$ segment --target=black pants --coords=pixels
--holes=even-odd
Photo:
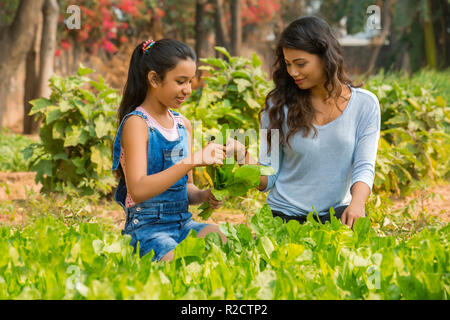
[[[278,217],[282,218],[283,222],[287,222],[291,220],[295,220],[302,224],[306,222],[306,216],[289,216],[279,211],[276,211],[272,210],[272,213],[274,217]],[[335,210],[335,214],[334,216],[339,220],[341,217],[343,213],[348,206],[346,205],[344,206],[337,207],[333,210]],[[330,221],[330,215],[328,212],[327,214],[319,217],[321,222],[324,223],[327,221]],[[317,215],[313,213],[313,217],[314,217],[317,222],[318,220]]]

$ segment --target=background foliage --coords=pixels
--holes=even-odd
[[[31,169],[37,172],[36,181],[43,184],[42,192],[59,191],[64,191],[64,186],[75,187],[83,194],[98,192],[105,194],[111,192],[115,179],[111,171],[111,154],[116,128],[116,108],[120,101],[116,91],[108,87],[101,76],[95,82],[86,76],[94,71],[81,66],[76,75],[65,78],[53,76],[50,81],[52,93],[49,99],[43,98],[32,101],[33,107],[30,114],[36,114],[43,122],[40,131],[40,142],[32,145],[26,150],[26,159],[32,156],[37,158],[31,165]]]

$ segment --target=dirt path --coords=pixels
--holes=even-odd
[[[43,185],[35,183],[35,173],[31,172],[26,172],[10,173],[0,172],[0,203],[10,200],[27,200],[27,194],[26,189],[34,191],[37,195]],[[427,193],[435,193],[439,194],[444,198],[435,197],[434,199],[426,198],[416,204],[416,213],[422,210],[422,206],[431,214],[438,215],[445,221],[450,221],[450,182],[434,185],[428,189]],[[240,211],[223,209],[215,211],[211,218],[204,222],[217,224],[223,222],[229,222],[233,224],[245,223],[246,219],[246,215]],[[119,205],[112,203],[107,210],[103,208],[99,211],[98,218],[110,219],[117,228],[122,229],[125,221],[124,213],[122,209]],[[399,209],[404,207],[411,199],[415,198],[420,199],[420,193],[415,193],[406,198],[392,198],[393,202],[393,209]],[[0,212],[0,222],[6,222],[9,220]],[[14,222],[20,223],[21,217],[17,216]],[[8,187],[9,193],[6,191]]]

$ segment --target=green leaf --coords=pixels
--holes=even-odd
[[[174,251],[174,261],[181,258],[192,257],[197,257],[201,258],[203,256],[205,249],[205,240],[202,238],[193,237],[192,234],[193,231],[191,230],[189,235],[182,241],[178,244]]]
[[[358,235],[358,240],[362,240],[361,241],[365,239],[370,229],[370,219],[367,217],[360,217],[362,218],[358,218],[354,224],[353,228],[354,232]]]
[[[223,200],[227,197],[229,193],[227,189],[221,190],[213,189],[212,192],[214,196],[218,201],[222,201]]]
[[[234,179],[235,183],[237,182],[241,182],[253,187],[259,185],[260,181],[260,170],[259,166],[255,165],[243,165],[236,170],[234,174]]]
[[[63,113],[67,113],[65,112],[69,111],[73,109],[73,105],[72,105],[67,101],[65,100],[63,100],[59,102],[59,108],[62,114]]]
[[[229,59],[231,59],[231,55],[229,53],[226,48],[219,46],[217,46],[216,45],[215,50],[223,54]]]
[[[94,120],[95,127],[95,131],[98,138],[102,138],[106,136],[112,131],[112,127],[111,123],[107,122],[104,116],[102,115],[99,116],[99,117]]]
[[[94,72],[94,70],[86,67],[82,64],[81,63],[79,69],[78,67],[77,75],[80,76],[85,76]]]
[[[237,235],[239,238],[241,242],[243,242],[244,245],[248,245],[253,239],[253,236],[250,229],[245,225],[244,224],[240,224],[237,229]]]
[[[63,114],[60,110],[59,107],[53,106],[51,106],[47,108],[46,119],[46,124],[48,125],[55,121],[59,119]]]
[[[49,106],[54,106],[54,104],[51,100],[44,98],[38,98],[40,99],[31,100],[29,103],[33,106],[31,110],[28,115],[33,115],[37,113],[44,113]]]
[[[101,175],[104,170],[108,170],[110,166],[110,163],[108,155],[109,155],[109,150],[106,146],[102,145],[95,145],[91,147],[91,161],[97,165],[96,170],[99,175]]]
[[[40,160],[39,160],[33,168],[33,169],[37,171],[37,175],[36,178],[38,182],[39,178],[45,175],[47,176],[51,176],[53,175],[52,171],[53,165],[52,161],[43,159],[42,159]]]
[[[237,84],[237,88],[239,93],[244,92],[247,88],[252,86],[252,84],[247,80],[239,78],[236,78],[232,80]]]
[[[65,136],[65,130],[67,126],[67,124],[63,122],[56,122],[53,127],[52,130],[52,135],[53,139],[61,139],[63,140]]]
[[[197,215],[203,220],[207,220],[212,214],[214,210],[209,206],[209,202],[207,201],[200,205],[198,209],[201,210],[199,214]]]
[[[256,100],[255,101],[247,91],[245,95],[244,94],[244,99],[248,106],[253,109],[260,110],[261,108],[261,106]]]
[[[252,58],[252,64],[254,68],[257,68],[261,66],[262,64],[261,60],[259,58],[256,53],[253,53]]]
[[[80,144],[80,137],[82,133],[82,129],[79,127],[71,126],[73,127],[68,127],[66,130],[66,134],[64,142],[64,147],[75,146],[79,144]]]
[[[72,100],[85,121],[87,121],[89,117],[89,110],[88,105],[87,105],[83,102],[77,99]]]

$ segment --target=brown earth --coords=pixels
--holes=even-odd
[[[393,202],[392,209],[400,209],[406,206],[412,198],[419,199],[416,205],[415,212],[417,215],[423,208],[430,214],[439,216],[446,222],[450,221],[450,182],[445,182],[434,185],[427,189],[426,192],[412,194],[405,198],[391,198]],[[11,200],[27,200],[30,194],[27,190],[32,190],[37,198],[42,185],[35,183],[35,172],[20,172],[14,173],[0,172],[0,204],[5,203]],[[105,207],[98,208],[93,211],[97,212],[96,216],[102,219],[106,219],[112,222],[116,228],[122,229],[125,221],[125,216],[121,207],[112,201],[112,202]],[[247,223],[248,219],[248,215],[238,210],[220,209],[215,211],[211,218],[204,222],[218,224],[224,222],[229,222],[233,224]],[[23,222],[23,215],[16,215],[13,222],[9,217],[0,212],[0,221],[5,223],[10,222],[19,224]],[[432,192],[442,196],[442,200],[438,195],[433,200],[429,196]],[[201,221],[196,216],[194,208],[194,219]],[[24,209],[19,208],[16,210],[20,213]],[[425,195],[422,202],[420,196]]]

